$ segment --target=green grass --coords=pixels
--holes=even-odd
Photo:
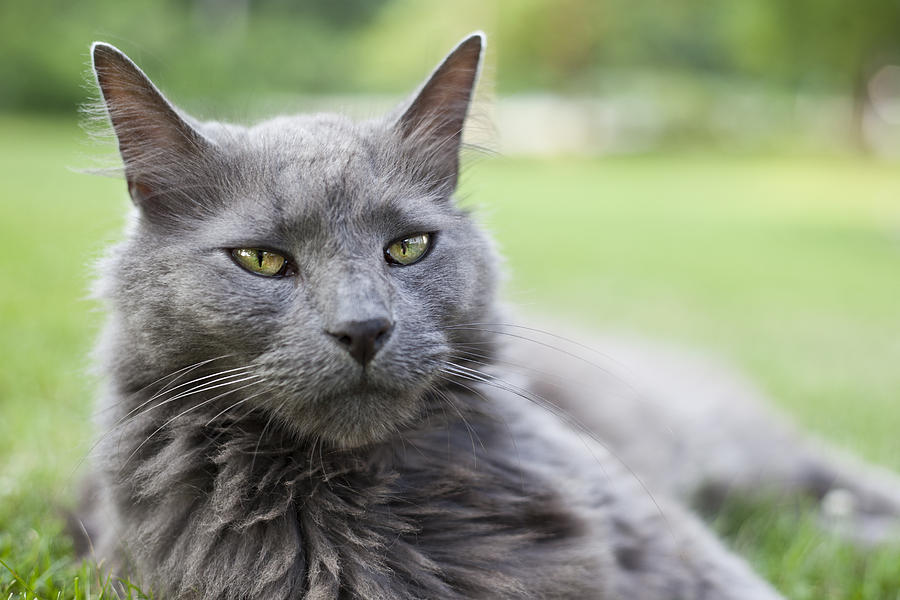
[[[643,332],[656,337],[673,338],[728,355],[750,372],[777,400],[807,425],[869,457],[900,469],[900,332],[900,165],[843,158],[762,158],[698,156],[654,156],[553,162],[487,161],[467,174],[472,202],[484,204],[486,216],[511,261],[514,301],[540,307],[559,306],[596,325]]]
[[[734,360],[803,425],[870,459],[900,470],[900,260],[900,165],[843,157],[753,157],[675,154],[621,158],[533,161],[498,159],[477,163],[465,174],[465,190],[499,239],[512,271],[507,297],[528,309],[550,311],[599,327],[639,332],[711,350]],[[110,598],[91,566],[76,563],[60,520],[61,508],[76,501],[80,464],[90,449],[92,381],[85,375],[91,341],[102,315],[87,297],[91,263],[121,227],[127,206],[123,183],[70,172],[67,167],[89,166],[93,149],[73,122],[0,117],[0,392],[0,561],[0,598]],[[731,543],[791,599],[900,599],[900,550],[859,551],[818,531],[809,518],[794,511],[734,505],[715,522]]]

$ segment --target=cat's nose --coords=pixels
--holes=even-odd
[[[374,318],[360,321],[350,321],[341,323],[328,332],[340,345],[346,349],[355,360],[363,366],[366,366],[389,338],[393,328],[393,323],[386,318]]]

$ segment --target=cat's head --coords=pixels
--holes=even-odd
[[[466,325],[492,320],[496,261],[490,240],[452,200],[458,178],[461,132],[479,70],[484,41],[481,33],[468,36],[448,55],[409,102],[384,118],[358,123],[337,115],[280,117],[249,127],[197,121],[176,110],[132,61],[112,46],[97,42],[92,49],[94,72],[120,148],[128,189],[137,210],[126,239],[102,262],[101,290],[111,309],[105,361],[117,386],[126,391],[208,359],[219,370],[238,369],[219,391],[229,395],[201,410],[217,412],[239,400],[269,412],[300,435],[321,438],[339,446],[355,446],[380,439],[411,425],[430,409],[428,391],[442,385],[446,362],[462,351],[485,352],[480,334]],[[198,403],[185,398],[186,409]]]

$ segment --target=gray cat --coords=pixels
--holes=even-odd
[[[495,297],[499,263],[489,236],[454,201],[462,129],[480,66],[485,38],[475,33],[457,45],[408,103],[383,118],[358,123],[336,115],[280,117],[249,127],[196,121],[177,110],[122,52],[101,42],[92,47],[94,73],[121,152],[128,189],[136,208],[125,238],[102,260],[99,290],[110,311],[97,352],[105,379],[93,517],[87,522],[103,564],[167,599],[443,599],[472,598],[729,599],[772,600],[779,595],[722,545],[683,505],[763,488],[824,498],[838,494],[855,532],[879,532],[900,513],[900,488],[892,477],[837,458],[801,438],[762,408],[749,387],[701,359],[625,339],[591,342],[629,367],[618,374],[599,370],[530,328],[514,328]],[[524,373],[507,365],[532,365]]]

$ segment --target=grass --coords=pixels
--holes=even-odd
[[[900,256],[900,165],[846,157],[672,155],[542,161],[498,159],[475,164],[466,174],[463,188],[499,239],[512,273],[507,296],[528,309],[550,311],[599,327],[635,331],[708,349],[735,361],[804,426],[869,459],[900,470]],[[127,206],[122,182],[71,173],[66,167],[90,165],[91,149],[73,121],[0,117],[0,359],[0,598],[100,598],[113,594],[90,566],[76,563],[59,515],[77,496],[79,468],[90,446],[92,381],[85,374],[92,339],[101,316],[87,295],[91,263],[121,227]],[[715,523],[728,540],[791,599],[900,599],[900,550],[861,551],[821,533],[803,512],[734,504]]]
[[[512,265],[513,299],[519,303],[561,307],[598,326],[639,331],[655,337],[673,338],[731,356],[803,423],[870,458],[900,469],[900,407],[900,207],[900,166],[847,158],[757,158],[717,156],[655,156],[547,162],[488,162],[468,174],[473,199],[486,205],[487,217]]]

